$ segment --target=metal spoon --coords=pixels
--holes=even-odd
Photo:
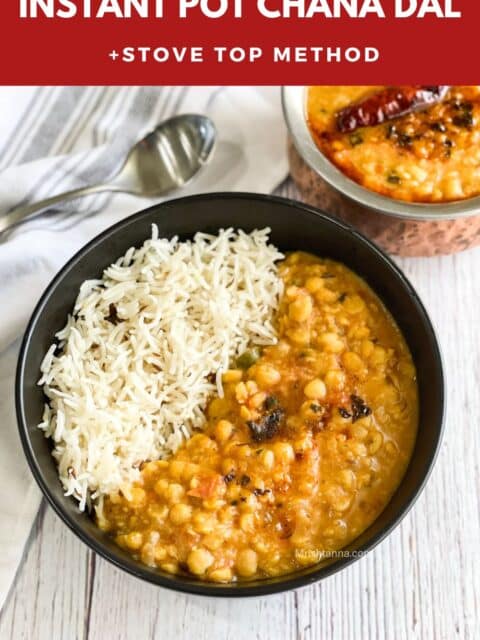
[[[104,191],[118,191],[146,197],[159,197],[184,185],[191,180],[210,159],[215,145],[216,131],[213,122],[206,116],[194,114],[175,116],[164,122],[148,134],[131,149],[121,169],[108,182],[69,191],[32,204],[18,207],[0,216],[0,234],[23,221],[35,217],[45,209],[58,202]]]

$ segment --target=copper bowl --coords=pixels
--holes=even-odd
[[[316,145],[311,135],[306,118],[306,87],[284,87],[282,91],[283,110],[289,131],[288,151],[291,174],[305,201],[324,210],[353,225],[389,253],[405,256],[431,256],[459,252],[480,244],[480,196],[452,203],[438,204],[411,203],[393,199],[368,190],[347,177],[329,161]]]

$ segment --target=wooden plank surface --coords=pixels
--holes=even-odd
[[[96,557],[59,521],[50,508],[43,506],[35,524],[28,549],[9,598],[0,616],[0,640],[144,640],[160,638],[164,640],[255,640],[301,639],[306,640],[401,640],[422,639],[435,640],[474,639],[480,637],[480,467],[479,463],[480,367],[480,249],[453,256],[430,259],[403,259],[397,260],[424,300],[438,331],[443,350],[449,387],[446,432],[442,450],[428,486],[412,511],[388,539],[356,564],[318,585],[282,595],[239,601],[210,599],[177,594],[138,581]],[[293,198],[297,194],[288,182],[278,191]]]

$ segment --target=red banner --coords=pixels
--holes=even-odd
[[[437,83],[478,84],[479,72],[472,69],[471,61],[480,23],[480,3],[470,0],[137,0],[6,0],[0,9],[2,36],[0,43],[2,59],[0,82],[6,84],[339,84],[410,84]]]

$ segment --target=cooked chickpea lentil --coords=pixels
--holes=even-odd
[[[213,564],[214,558],[210,552],[204,549],[195,549],[189,553],[187,560],[188,567],[191,572],[196,575],[200,575],[204,574],[209,567]]]
[[[291,254],[279,267],[286,288],[276,319],[279,343],[266,349],[247,371],[229,370],[223,376],[225,398],[213,398],[207,409],[208,422],[204,433],[195,434],[171,459],[145,463],[139,483],[107,498],[98,524],[139,560],[169,573],[188,572],[204,580],[222,583],[284,574],[316,562],[316,553],[342,548],[369,526],[383,510],[403,476],[414,445],[419,414],[414,366],[405,341],[389,314],[366,284],[341,264],[300,253]],[[306,308],[292,305],[296,300],[310,300]],[[305,332],[301,344],[290,332]]]
[[[307,398],[314,399],[319,399],[321,400],[325,398],[327,393],[326,385],[322,380],[315,378],[308,383],[304,388],[304,392]]]
[[[215,429],[215,433],[216,439],[220,442],[224,442],[228,440],[232,434],[234,428],[231,422],[224,420],[220,420],[217,424]]]
[[[245,549],[240,551],[237,555],[236,562],[236,568],[239,575],[243,577],[250,577],[254,575],[257,571],[257,553],[251,549]]]
[[[281,378],[280,372],[272,366],[268,364],[262,364],[256,367],[255,376],[257,383],[267,388],[271,387],[280,382]]]
[[[371,190],[396,199],[418,202],[446,202],[473,197],[480,194],[480,86],[456,86],[451,89],[445,100],[423,111],[406,115],[377,126],[360,128],[349,134],[341,133],[336,129],[335,114],[341,109],[384,87],[354,86],[316,86],[310,88],[308,94],[308,119],[313,136],[322,152],[349,177]]]
[[[178,525],[183,524],[189,521],[191,517],[192,512],[192,508],[186,504],[180,503],[173,506],[170,511],[169,516],[173,524]]]

